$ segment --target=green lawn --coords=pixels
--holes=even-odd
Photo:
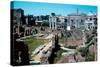
[[[59,43],[65,44],[64,43],[64,37],[60,37],[62,38],[59,38]]]
[[[95,53],[92,54],[88,53],[85,60],[88,61],[95,61]]]
[[[39,39],[33,38],[32,37],[24,40],[25,44],[29,45],[28,46],[29,52],[30,61],[31,60],[31,56],[32,52],[33,51],[40,45],[44,45],[42,44],[46,43],[47,40],[41,39]]]
[[[56,56],[54,62],[55,63],[56,63],[61,59],[63,50],[61,49],[56,52]]]

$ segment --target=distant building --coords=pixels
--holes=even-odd
[[[50,17],[49,18],[49,25],[50,29],[56,29],[57,28],[56,24],[57,26],[56,16],[52,16]]]
[[[52,29],[67,29],[68,25],[71,29],[73,28],[84,29],[89,30],[93,30],[96,26],[95,22],[96,24],[97,22],[97,16],[95,14],[91,13],[87,14],[89,15],[83,14],[81,13],[80,15],[78,12],[75,14],[70,14],[66,16],[56,16],[58,15],[54,16],[50,16],[49,19],[49,28]]]
[[[89,13],[86,18],[85,23],[85,27],[87,30],[91,30],[97,27],[97,16],[91,13]]]
[[[11,13],[12,17],[11,15],[12,19],[11,17],[13,23],[16,24],[22,25],[24,22],[24,10],[20,9],[11,9]]]
[[[36,18],[32,15],[28,15],[26,16],[25,17],[25,24],[31,26],[35,24]]]

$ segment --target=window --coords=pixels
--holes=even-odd
[[[84,20],[81,19],[81,20],[80,24],[83,25],[84,25]]]
[[[65,19],[65,22],[67,22],[67,19]]]
[[[92,18],[92,16],[90,19],[91,22]]]
[[[81,22],[85,21],[81,19]]]
[[[73,20],[70,21],[73,22]]]

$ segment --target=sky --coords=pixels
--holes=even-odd
[[[83,13],[88,14],[90,11],[94,13],[95,15],[97,12],[97,7],[95,6],[84,5],[80,5],[66,4],[51,3],[36,2],[32,2],[18,1],[15,1],[11,2],[11,9],[19,9],[20,8],[24,10],[24,14],[27,15],[32,15],[36,16],[41,15],[50,15],[52,13],[56,13],[56,15],[60,15],[65,16],[72,13],[76,13],[77,11],[77,7],[79,9],[79,13]]]

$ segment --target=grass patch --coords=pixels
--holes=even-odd
[[[92,54],[88,53],[85,60],[88,61],[95,61],[95,53]]]
[[[78,47],[76,46],[66,46],[66,48],[75,49]]]
[[[62,38],[59,38],[59,43],[65,44],[64,43],[64,37],[60,37]]]
[[[27,43],[29,51],[29,57],[31,61],[31,57],[32,51],[33,51],[39,46],[44,44],[44,42],[45,44],[47,40],[43,39],[42,39],[31,38],[33,37],[29,38],[25,40],[24,41],[26,45]]]
[[[63,50],[61,49],[56,52],[56,56],[54,62],[55,63],[56,63],[61,59]]]

